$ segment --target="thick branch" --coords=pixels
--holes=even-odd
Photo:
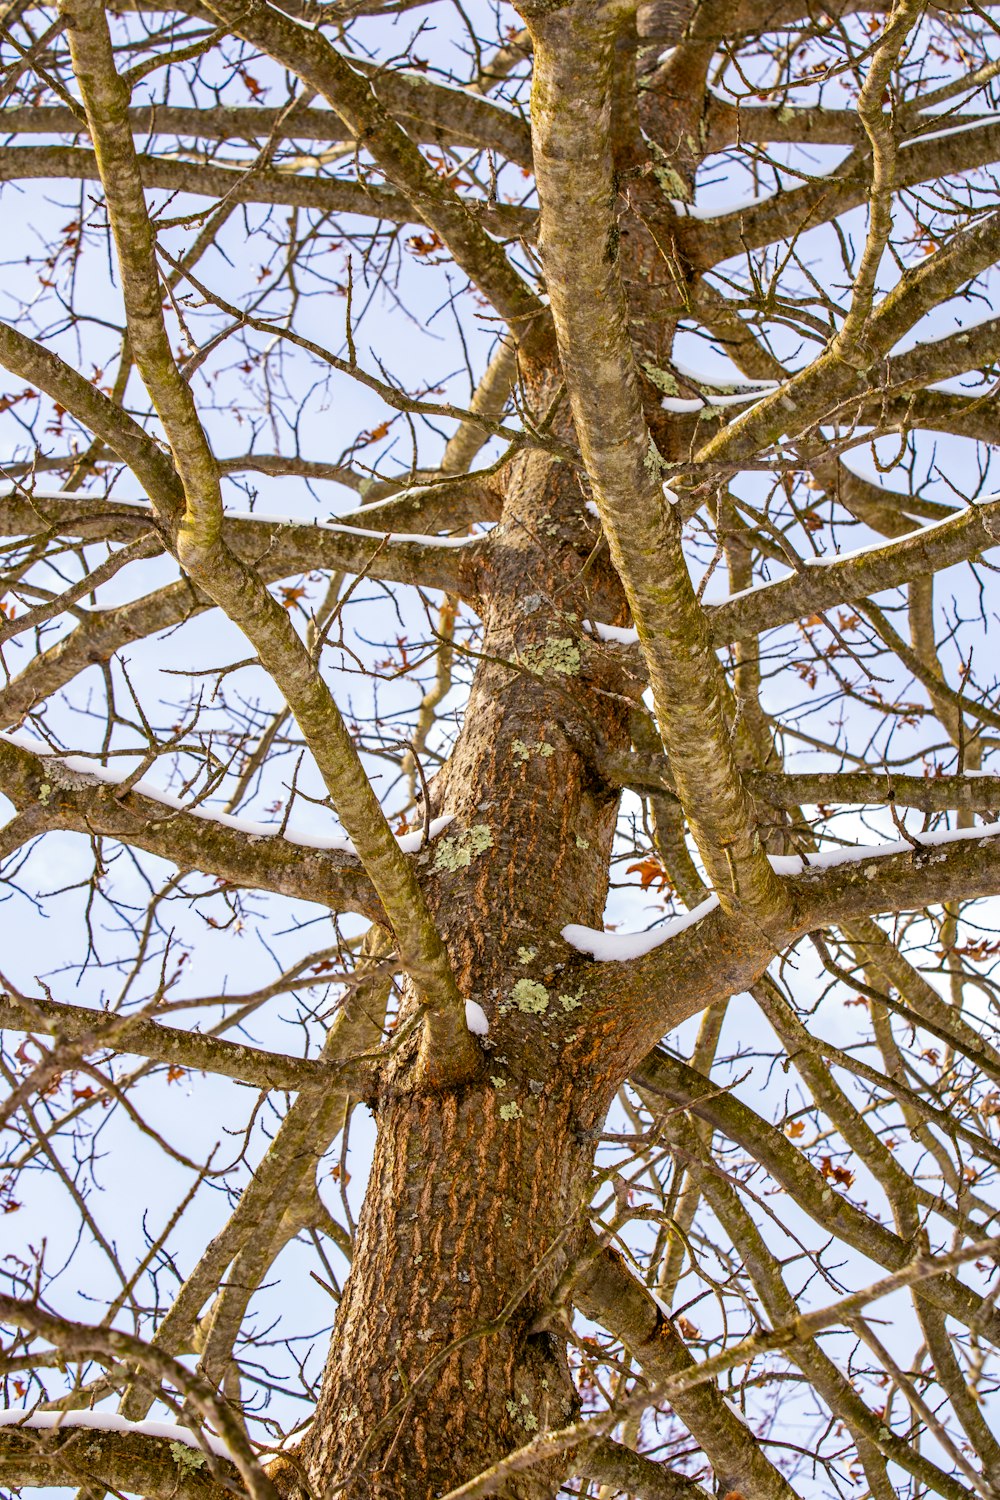
[[[335,177],[262,169],[254,170],[185,161],[145,153],[137,157],[143,185],[148,188],[244,203],[283,205],[316,210],[325,214],[353,214],[397,224],[429,223],[407,197],[390,189]],[[59,146],[0,147],[0,182],[36,179],[100,180],[96,153],[84,147]],[[470,224],[476,226],[487,244],[492,244],[488,231],[499,236],[530,234],[536,219],[534,211],[501,204],[488,213],[486,203],[463,202],[463,210]]]
[[[154,1500],[228,1500],[244,1492],[235,1466],[222,1459],[215,1459],[216,1478],[198,1451],[190,1449],[190,1458],[177,1456],[168,1440],[132,1432],[116,1432],[77,1428],[68,1424],[59,1430],[37,1431],[27,1426],[0,1426],[0,1483],[15,1488],[22,1486],[85,1486],[97,1483],[113,1493],[140,1494]]]
[[[41,757],[0,738],[0,791],[20,810],[41,806],[45,817],[38,830],[56,828],[110,837],[154,854],[183,869],[196,870],[218,876],[234,886],[256,888],[327,906],[333,910],[353,910],[384,924],[385,914],[357,856],[336,850],[305,847],[281,836],[265,837],[237,829],[210,815],[176,811],[172,806],[132,791],[123,797],[117,787],[61,765],[56,757]]]
[[[131,135],[126,122],[127,91],[117,74],[103,6],[96,0],[73,0],[73,14],[67,18],[73,61],[99,163],[118,258],[131,348],[138,368],[164,424],[184,490],[184,512],[176,540],[177,559],[251,641],[296,718],[343,823],[371,877],[396,938],[401,963],[428,1005],[428,1030],[436,1067],[447,1073],[475,1066],[479,1056],[465,1025],[464,1010],[441,937],[430,916],[416,872],[397,846],[377,797],[361,765],[357,749],[327,685],[286,612],[268,592],[261,580],[230,551],[222,538],[222,504],[218,469],[188,387],[174,362],[163,320],[153,232],[147,213]]]
[[[412,214],[437,233],[464,272],[485,293],[518,338],[525,330],[525,321],[536,318],[542,307],[514,270],[501,248],[494,243],[450,186],[434,173],[415,145],[379,102],[376,92],[317,30],[307,29],[264,0],[240,4],[227,0],[210,0],[213,13],[251,43],[262,47],[273,59],[297,73],[309,87],[323,96],[374,158],[389,179],[410,201]]]
[[[796,235],[833,219],[864,202],[869,192],[871,163],[866,153],[859,159],[855,154],[836,172],[777,195],[763,204],[706,221],[680,219],[677,230],[678,242],[695,265],[704,270],[721,261]],[[971,124],[966,130],[944,132],[932,139],[915,138],[900,144],[894,187],[896,191],[961,171],[970,171],[996,161],[1000,155],[1000,126],[993,118]]]
[[[611,86],[616,17],[585,0],[555,13],[527,13],[535,45],[535,73],[532,108],[536,169],[542,216],[542,254],[560,350],[579,440],[613,561],[626,593],[647,663],[657,716],[680,798],[713,886],[725,904],[746,911],[762,926],[779,917],[785,903],[781,885],[767,864],[733,751],[724,708],[724,684],[682,550],[680,516],[661,488],[662,466],[644,418],[618,265],[610,134]]]
[[[392,520],[394,505],[405,520],[414,503],[407,498],[372,509],[371,518],[362,510],[348,518],[314,523],[264,516],[225,514],[222,527],[223,538],[236,556],[258,567],[265,581],[322,568],[437,589],[467,596],[484,544],[475,538],[441,539],[425,536],[393,536],[377,527],[380,520]],[[29,494],[23,491],[0,496],[0,535],[28,537],[47,529],[87,541],[131,542],[150,530],[155,518],[143,505],[60,492]]]
[[[738,1142],[816,1223],[874,1263],[894,1272],[903,1269],[912,1259],[912,1246],[842,1194],[830,1192],[829,1183],[803,1153],[797,1150],[782,1132],[768,1123],[733,1093],[718,1088],[710,1079],[679,1059],[657,1048],[635,1069],[635,1082],[667,1102],[693,1112],[730,1140]],[[980,1332],[1000,1347],[1000,1315],[951,1273],[919,1283],[917,1294],[957,1321]]]
[[[110,1049],[193,1070],[213,1073],[260,1089],[294,1092],[311,1085],[346,1087],[352,1083],[350,1062],[339,1064],[282,1055],[219,1038],[165,1026],[153,1020],[93,1010],[68,1003],[37,999],[22,1004],[0,993],[0,1029],[47,1033],[56,1038],[85,1043],[88,1052]],[[352,1082],[363,1089],[364,1068]]]
[[[791,773],[750,771],[745,779],[754,796],[775,809],[795,810],[804,806],[883,805],[892,803],[929,812],[961,811],[987,813],[1000,809],[1000,775],[924,777],[881,771]],[[601,756],[600,772],[613,784],[646,792],[675,794],[666,757],[636,753]]]
[[[630,1274],[617,1252],[606,1248],[594,1256],[574,1288],[573,1299],[579,1310],[620,1338],[644,1370],[650,1381],[660,1385],[696,1364],[676,1330],[644,1287]],[[778,1469],[774,1467],[713,1383],[672,1397],[670,1403],[712,1464],[720,1493],[735,1491],[752,1500],[795,1500],[796,1493]]]
[[[1000,499],[972,506],[944,522],[918,529],[905,536],[845,554],[807,560],[800,572],[727,599],[707,609],[713,637],[719,645],[767,630],[840,603],[855,601],[974,557],[1000,543]]]
[[[809,931],[874,914],[920,910],[936,903],[971,899],[1000,893],[1000,824],[954,833],[877,846],[878,852],[861,849],[840,849],[831,856],[814,856],[815,864],[805,866],[798,857],[783,860],[793,914],[784,931],[770,934],[779,952]],[[585,983],[592,1004],[625,1039],[630,1071],[666,1032],[709,1005],[747,989],[761,976],[774,953],[768,935],[738,916],[729,917],[718,906],[684,925],[645,955],[620,962],[606,961],[588,967]]]
[[[355,58],[353,65],[358,72],[369,75],[374,93],[384,105],[405,119],[419,137],[421,131],[430,140],[491,150],[524,167],[530,167],[530,133],[524,122],[512,113],[468,92],[440,85],[407,72],[378,69]],[[256,106],[188,107],[158,103],[129,108],[128,121],[135,135],[177,136],[230,142],[273,140],[276,129],[281,140],[341,142],[352,152],[355,142],[346,138],[342,119],[332,111],[299,106],[291,110]],[[0,110],[0,134],[7,136],[49,134],[80,135],[80,120],[68,106],[13,106]]]

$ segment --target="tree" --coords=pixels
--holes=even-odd
[[[44,1246],[6,1256],[2,1481],[162,1496],[540,1497],[568,1494],[778,1500],[821,1494],[992,1496],[1000,1487],[995,1391],[999,1051],[989,897],[1000,893],[995,661],[986,645],[1000,504],[986,493],[997,420],[995,25],[989,9],[898,0],[890,6],[526,0],[515,14],[363,0],[12,3],[4,11],[4,199],[51,238],[17,243],[0,351],[8,375],[1,780],[7,914],[54,912],[57,938],[5,959],[5,1209],[14,1214],[48,1172],[80,1220],[82,1312]],[[129,1259],[94,1208],[103,1138],[126,1164],[130,1131],[183,1186]],[[304,1296],[285,1266],[297,1240],[337,1316],[290,1364],[253,1310]],[[237,994],[206,988],[202,955],[222,931],[243,975],[248,929],[271,933],[276,974]],[[157,1104],[173,1086],[208,1114],[221,1097],[242,1146],[223,1163]],[[358,1224],[346,1186],[348,1122],[364,1103],[378,1130]],[[288,500],[287,519],[231,507],[260,484]],[[370,422],[332,458],[331,431]]]

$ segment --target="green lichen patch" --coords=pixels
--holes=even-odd
[[[512,1121],[516,1119],[523,1118],[523,1112],[518,1104],[514,1101],[510,1101],[500,1106],[499,1113],[500,1119],[506,1122]]]
[[[531,1408],[531,1404],[527,1395],[522,1394],[519,1402],[509,1398],[505,1401],[505,1405],[509,1416],[513,1422],[521,1426],[527,1431],[536,1431],[538,1427],[538,1420]]]
[[[206,1461],[204,1455],[197,1450],[180,1441],[172,1441],[169,1446],[173,1461],[182,1474],[188,1474],[196,1472],[205,1466]]]
[[[586,838],[578,834],[575,837],[576,848],[583,850],[589,849],[590,845],[590,841]]]
[[[643,364],[642,368],[654,386],[666,395],[676,397],[681,394],[676,379],[672,373],[647,362]]]
[[[520,946],[518,949],[518,961],[522,964],[526,965],[532,962],[538,953],[537,947],[531,946]]]
[[[667,470],[667,466],[655,445],[654,440],[650,438],[649,445],[643,463],[645,469],[652,479],[656,480]]]
[[[578,1008],[582,1005],[582,999],[577,995],[572,995],[564,993],[559,995],[559,1002],[564,1011],[569,1012]]]
[[[554,747],[546,741],[537,741],[530,745],[520,739],[515,739],[512,743],[512,754],[516,762],[525,763],[529,760],[532,754],[536,754],[545,759],[551,757],[554,753]]]
[[[495,1090],[500,1091],[504,1090],[508,1085],[508,1080],[502,1076],[496,1075],[491,1075],[490,1081]]]
[[[527,1014],[543,1014],[549,1007],[549,992],[542,983],[523,977],[515,983],[511,992],[512,998],[518,1009]]]
[[[533,671],[542,675],[546,674],[570,676],[579,674],[581,659],[580,650],[572,638],[566,637],[552,637],[543,644],[531,647],[523,654],[522,661]]]
[[[667,197],[687,202],[691,200],[691,190],[689,185],[681,175],[661,158],[653,165],[653,175],[661,189]]]
[[[443,872],[452,873],[470,866],[475,859],[493,845],[492,829],[486,824],[474,824],[459,834],[439,840],[435,851],[434,868]]]

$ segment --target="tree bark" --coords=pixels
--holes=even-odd
[[[316,1493],[336,1493],[345,1500],[430,1500],[477,1474],[546,1427],[571,1420],[577,1403],[561,1338],[545,1330],[546,1303],[581,1245],[592,1188],[594,1142],[624,1067],[613,1045],[598,1065],[584,1035],[560,931],[569,922],[601,925],[619,792],[596,771],[601,747],[627,747],[630,684],[583,621],[620,615],[623,600],[594,525],[582,511],[576,473],[545,455],[525,452],[512,463],[487,581],[483,644],[463,728],[447,767],[431,789],[433,813],[449,812],[456,820],[424,856],[425,884],[461,993],[481,1005],[490,1020],[479,1077],[451,1091],[415,1091],[406,1042],[376,1108],[378,1140],[350,1276],[338,1312],[314,1424],[296,1456]],[[500,1491],[519,1500],[555,1495],[566,1467],[562,1461],[537,1468]],[[539,412],[558,390],[548,371],[530,389]]]
[[[587,1202],[593,1145],[576,1131],[577,1092],[569,1081],[545,1089],[532,1107],[509,1119],[507,1092],[488,1083],[462,1092],[397,1099],[384,1112],[352,1270],[341,1307],[312,1432],[300,1456],[317,1493],[337,1492],[347,1500],[429,1500],[472,1477],[549,1425],[561,1426],[575,1414],[575,1396],[560,1339],[533,1325],[580,1235],[581,1211]],[[556,1492],[561,1474],[549,1467],[527,1476],[502,1492],[519,1500],[542,1500]]]

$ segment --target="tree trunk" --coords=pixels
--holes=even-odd
[[[547,1088],[531,1107],[513,1117],[503,1091],[488,1084],[458,1093],[400,1098],[382,1113],[374,1165],[359,1231],[354,1266],[347,1284],[310,1440],[302,1456],[317,1494],[337,1493],[347,1500],[430,1500],[476,1474],[550,1424],[560,1426],[575,1413],[575,1397],[560,1339],[533,1326],[578,1240],[594,1148],[576,1130],[574,1089]],[[541,1500],[557,1490],[560,1476],[549,1469],[534,1472],[502,1493],[523,1500]]]
[[[630,685],[610,654],[583,626],[588,617],[615,618],[621,595],[570,467],[529,451],[513,462],[491,572],[482,582],[483,644],[462,733],[432,791],[433,811],[452,813],[455,822],[423,856],[424,882],[462,994],[481,1005],[490,1021],[480,1076],[452,1092],[420,1091],[405,1041],[376,1109],[379,1137],[350,1276],[338,1314],[314,1424],[298,1455],[316,1492],[356,1500],[430,1500],[472,1477],[546,1427],[570,1419],[577,1405],[558,1324],[548,1333],[542,1315],[586,1228],[594,1142],[619,1077],[605,1047],[599,1072],[576,1012],[580,1007],[560,931],[570,921],[600,926],[619,794],[595,770],[601,747],[627,748]],[[559,1490],[559,1464],[536,1468],[501,1491],[520,1500],[542,1500]],[[543,410],[555,387],[550,380],[536,388],[536,410]]]

